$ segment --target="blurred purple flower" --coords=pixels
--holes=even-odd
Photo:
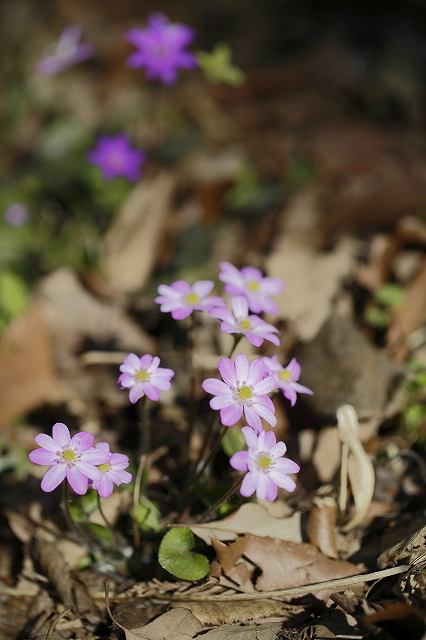
[[[239,354],[234,361],[227,358],[222,358],[217,365],[223,381],[213,378],[205,379],[201,387],[208,393],[215,395],[210,401],[211,409],[220,410],[221,423],[226,426],[232,426],[239,420],[243,412],[247,423],[257,431],[261,430],[261,418],[265,419],[271,426],[275,426],[277,421],[274,415],[275,410],[272,401],[266,394],[272,391],[274,387],[274,380],[271,376],[265,377],[266,369],[261,359],[255,359],[249,364],[246,356]]]
[[[45,51],[45,56],[36,65],[36,72],[43,75],[49,75],[58,73],[66,70],[89,57],[93,54],[93,45],[90,43],[79,43],[81,33],[81,29],[79,25],[69,25],[63,29],[58,41],[49,45]]]
[[[96,466],[102,475],[101,480],[94,480],[92,484],[93,489],[97,490],[101,498],[107,498],[113,492],[113,485],[127,484],[131,482],[132,478],[131,474],[124,470],[129,466],[129,460],[126,455],[117,453],[110,453],[110,448],[108,442],[100,442],[95,445],[95,449],[109,454],[109,461]]]
[[[159,397],[159,391],[166,391],[170,389],[171,385],[170,380],[174,375],[173,370],[159,367],[160,360],[157,356],[153,357],[147,354],[139,358],[136,354],[130,353],[124,358],[124,362],[120,367],[121,374],[117,381],[121,389],[130,389],[129,394],[129,399],[132,404],[136,403],[138,399],[145,395],[152,401],[158,401]]]
[[[165,85],[173,85],[177,79],[177,70],[181,68],[190,70],[197,67],[197,61],[195,55],[183,49],[195,38],[195,32],[188,26],[178,23],[171,23],[163,13],[153,13],[148,16],[148,25],[145,29],[133,28],[125,32],[125,38],[138,49],[127,58],[127,65],[131,68],[145,67],[146,77],[151,80],[159,80]]]
[[[4,211],[4,215],[3,215],[5,222],[11,226],[15,227],[19,227],[25,225],[28,220],[29,216],[29,212],[27,207],[23,203],[15,202],[8,205]]]
[[[233,265],[228,262],[219,262],[221,270],[218,277],[225,285],[224,290],[231,295],[243,295],[247,298],[250,310],[254,313],[259,313],[263,311],[272,314],[278,314],[278,309],[274,302],[269,297],[281,292],[284,287],[284,283],[278,278],[263,277],[261,271],[252,267],[245,267],[239,270]]]
[[[146,159],[146,155],[143,151],[131,148],[128,136],[124,134],[118,134],[114,136],[102,135],[98,137],[96,147],[87,153],[86,159],[100,169],[104,180],[109,181],[120,176],[124,177],[131,181],[137,181],[141,176],[140,165],[144,163]]]
[[[50,467],[44,476],[41,485],[41,489],[46,492],[52,491],[66,478],[75,493],[82,495],[87,492],[88,479],[93,481],[101,480],[101,473],[95,465],[109,462],[109,455],[106,451],[97,450],[92,447],[94,436],[86,432],[79,432],[71,438],[69,430],[64,423],[54,423],[52,430],[52,437],[45,434],[38,434],[35,438],[35,442],[41,447],[30,452],[28,458],[35,464]]]
[[[189,316],[195,310],[211,311],[213,308],[225,306],[225,302],[221,297],[207,295],[212,291],[214,283],[208,280],[195,282],[192,286],[184,280],[174,281],[170,286],[162,284],[158,288],[158,293],[162,295],[155,298],[155,302],[161,305],[161,312],[171,312],[173,319],[183,319]]]
[[[290,402],[293,407],[297,398],[297,393],[302,393],[311,395],[315,395],[313,391],[297,382],[300,376],[301,368],[299,364],[294,357],[286,367],[283,367],[278,361],[276,355],[274,355],[270,358],[264,356],[262,359],[267,369],[269,375],[273,376],[275,383],[275,388],[281,390],[284,395]]]
[[[228,309],[215,308],[209,313],[210,317],[219,319],[223,322],[220,327],[221,331],[228,333],[235,333],[244,335],[250,343],[257,347],[267,340],[278,346],[280,342],[279,338],[275,334],[280,332],[272,325],[267,323],[255,315],[248,315],[249,308],[246,296],[231,296],[231,302],[232,314]]]
[[[287,474],[297,473],[300,469],[296,463],[288,459],[281,458],[286,451],[286,445],[282,442],[276,442],[275,434],[271,431],[256,433],[251,427],[247,426],[241,429],[248,447],[248,451],[239,451],[230,458],[231,467],[241,471],[248,471],[243,480],[240,491],[243,496],[250,497],[255,491],[257,498],[272,501],[277,497],[277,487],[281,487],[290,492],[294,491],[296,484]]]

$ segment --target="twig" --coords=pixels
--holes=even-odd
[[[49,640],[58,623],[72,610],[72,606],[70,605],[54,619],[50,625],[44,640]]]
[[[206,522],[209,520],[210,516],[214,514],[221,504],[226,501],[237,491],[241,484],[243,480],[244,476],[242,476],[222,497],[218,500],[197,520],[197,524],[201,524]]]

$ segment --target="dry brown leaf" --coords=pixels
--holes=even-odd
[[[266,591],[306,585],[359,574],[360,571],[357,566],[349,562],[338,561],[327,558],[312,545],[307,543],[297,543],[264,538],[248,534],[248,539],[244,554],[248,559],[261,569],[262,573],[255,585],[257,590]]]
[[[267,536],[280,540],[290,540],[296,542],[301,542],[301,533],[300,522],[301,514],[298,512],[287,518],[276,518],[270,515],[262,505],[248,503],[243,505],[234,513],[230,516],[221,520],[198,525],[190,524],[186,525],[194,534],[203,539],[204,543],[211,544],[210,539],[213,538],[217,540],[231,540],[236,538],[238,534],[243,534],[249,531],[253,534],[260,536]]]
[[[199,620],[186,608],[175,608],[165,613],[146,625],[145,626],[126,631],[126,636],[128,640],[139,640],[142,638],[149,640],[188,640],[194,636],[203,626]]]
[[[111,286],[119,292],[132,293],[142,288],[153,268],[159,243],[164,230],[165,219],[170,209],[170,203],[172,191],[175,186],[175,180],[170,174],[161,173],[151,180],[146,179],[136,186],[106,234],[104,245],[104,254],[100,264],[101,270]]]
[[[215,551],[223,571],[227,573],[231,568],[235,566],[237,562],[243,553],[248,539],[244,536],[236,538],[232,544],[226,544],[211,537],[211,543]]]
[[[61,554],[54,545],[43,540],[35,539],[32,548],[32,554],[42,573],[47,576],[54,587],[65,607],[73,605],[72,590],[72,583],[70,575],[70,567],[64,560]]]
[[[360,440],[358,419],[355,409],[350,405],[344,405],[337,410],[339,436],[342,443],[342,466],[340,507],[343,512],[346,506],[345,494],[347,481],[346,470],[349,478],[355,505],[355,515],[341,530],[348,531],[359,525],[367,513],[373,496],[375,484],[375,477],[374,468],[370,459],[363,447]]]
[[[314,499],[314,505],[310,512],[306,530],[309,542],[313,544],[317,547],[327,556],[331,558],[337,559],[338,557],[335,534],[335,530],[337,513],[337,505],[334,499],[330,497],[322,498],[318,497]]]
[[[203,635],[203,639],[214,640],[275,640],[279,635],[282,630],[282,622],[257,625],[239,626],[231,626],[225,625],[211,630],[204,634]]]
[[[283,620],[288,619],[303,612],[305,607],[291,605],[273,600],[257,600],[259,601],[233,602],[191,602],[187,603],[177,602],[172,603],[171,607],[183,607],[189,609],[193,614],[203,625],[208,626],[226,624],[231,624],[237,622],[243,623],[252,620],[257,620],[274,616],[281,616]]]
[[[400,561],[407,558],[411,564],[418,558],[422,556],[425,552],[426,542],[426,524],[409,535],[407,535],[401,540],[380,554],[378,558],[378,567],[383,568],[396,565]],[[411,529],[419,526],[421,520],[424,522],[424,518],[409,522]]]

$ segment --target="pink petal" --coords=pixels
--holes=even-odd
[[[203,381],[202,386],[203,390],[210,394],[217,395],[232,395],[230,388],[223,382],[215,378],[210,378]]]
[[[226,426],[232,426],[238,421],[242,414],[242,406],[235,402],[233,404],[220,410],[220,416],[222,424]]]
[[[40,446],[49,451],[53,453],[57,452],[61,448],[58,443],[57,443],[49,436],[45,434],[39,434],[34,437],[36,443]]]
[[[248,472],[244,477],[241,485],[240,492],[244,497],[249,497],[256,491],[258,473],[254,472]]]
[[[265,366],[263,362],[260,358],[256,358],[250,363],[247,378],[247,384],[252,385],[254,389],[257,389],[257,385],[265,378],[266,371]],[[259,394],[260,392],[255,391]]]
[[[70,447],[75,448],[79,454],[87,450],[91,449],[93,443],[94,437],[93,435],[87,432],[79,432],[72,437],[70,443]]]
[[[270,449],[270,453],[271,457],[278,458],[279,458],[284,455],[287,449],[287,448],[284,442],[280,441],[279,441]]]
[[[169,380],[164,378],[162,374],[156,375],[157,374],[152,374],[150,382],[152,386],[156,387],[160,390],[165,391],[169,390],[171,388],[171,384]]]
[[[262,273],[259,269],[252,267],[242,267],[241,272],[244,277],[245,281],[255,281],[255,282],[259,281],[263,279]]]
[[[46,466],[50,466],[54,464],[57,458],[56,453],[47,450],[43,448],[42,448],[31,451],[28,456],[31,462],[39,465]]]
[[[252,427],[246,426],[241,428],[241,432],[242,432],[248,447],[258,448],[258,435],[257,437],[256,432]]]
[[[259,398],[263,398],[261,396],[257,398],[253,404],[253,411],[267,422],[273,427],[275,427],[277,423],[277,420],[274,414],[260,402],[256,402]],[[246,414],[247,417],[247,411]]]
[[[265,473],[259,472],[257,477],[256,490],[256,497],[259,499],[266,499],[268,490],[267,476]]]
[[[67,446],[70,442],[70,433],[68,427],[63,423],[55,423],[52,428],[52,436],[54,441],[58,444],[60,448]]]
[[[148,382],[147,382],[145,383],[144,384],[144,392],[149,399],[154,402],[158,401],[160,396],[158,388],[156,387],[152,384]]]
[[[209,294],[213,288],[214,284],[213,281],[206,280],[206,281],[196,281],[192,287],[193,292],[197,294],[200,298],[203,298]]]
[[[264,450],[269,452],[269,454],[275,445],[276,447],[276,438],[275,434],[271,431],[264,431],[263,434],[263,446]],[[259,449],[261,448],[259,445]]]
[[[289,371],[291,375],[291,381],[296,381],[300,378],[301,369],[300,365],[294,357],[290,362],[285,369]]]
[[[262,292],[268,295],[275,295],[281,292],[285,287],[285,285],[283,281],[277,278],[266,277],[262,279]]]
[[[265,497],[268,501],[272,501],[271,502],[275,500],[277,496],[277,486],[275,482],[273,480],[270,475],[265,474],[266,495]]]
[[[249,373],[249,364],[246,356],[242,354],[238,354],[235,359],[236,380],[240,383],[246,383]],[[248,385],[252,383],[247,382]]]
[[[300,469],[299,465],[293,461],[287,458],[280,458],[274,461],[274,470],[283,474],[288,474],[299,473]]]
[[[92,480],[98,480],[101,473],[97,467],[87,461],[79,460],[77,464],[70,469],[78,469],[79,472]],[[105,461],[108,462],[109,460]],[[109,453],[108,456],[109,459]],[[102,464],[104,463],[99,463]]]
[[[110,447],[108,443],[106,442],[98,442],[95,446],[95,448],[100,450],[108,452],[110,451]]]
[[[225,300],[217,296],[206,296],[200,303],[197,308],[208,311],[212,308],[222,308],[226,306]]]
[[[87,491],[88,477],[82,473],[76,466],[69,468],[67,468],[66,475],[68,481],[71,487],[77,495],[84,495]]]
[[[291,492],[296,488],[296,484],[288,475],[284,475],[280,474],[274,470],[269,473],[271,478],[275,483],[279,487]]]
[[[135,370],[139,369],[140,365],[140,358],[135,354],[133,353],[129,353],[124,359],[124,364],[134,370]],[[126,371],[129,372],[131,371]]]
[[[262,428],[260,419],[258,413],[254,409],[254,408],[246,405],[244,408],[244,414],[248,425],[252,427],[256,432],[260,432]]]
[[[224,408],[230,406],[235,403],[235,400],[231,394],[227,395],[216,396],[211,399],[209,403],[211,408],[215,410],[219,410]]]
[[[286,398],[290,401],[292,407],[296,403],[297,397],[296,391],[292,388],[289,383],[285,384],[284,382],[282,389],[281,388],[282,392]]]
[[[106,474],[102,474],[101,480],[97,482],[93,484],[93,488],[97,490],[99,494],[102,498],[106,498],[110,496],[113,490],[113,484],[106,476]]]
[[[248,469],[248,463],[249,455],[247,451],[239,451],[232,455],[229,461],[230,465],[236,470],[245,471]]]
[[[271,376],[268,376],[256,383],[253,387],[253,391],[255,395],[265,395],[273,391],[276,387],[275,379]]]
[[[110,462],[113,466],[113,468],[116,468],[119,464],[122,469],[126,468],[129,464],[129,459],[127,455],[118,453],[113,453],[110,458]],[[121,465],[125,464],[127,466],[121,466]]]
[[[193,306],[188,306],[190,307],[186,307],[179,309],[173,310],[171,314],[173,319],[178,320],[184,319],[185,318],[189,316],[193,311]]]
[[[173,291],[173,292],[177,292],[180,294],[187,294],[192,292],[191,286],[187,282],[182,280],[178,280],[178,281],[173,282],[170,286]]]
[[[298,393],[303,393],[311,395],[314,395],[314,392],[306,387],[296,382],[292,382],[291,384],[293,389]]]
[[[246,297],[241,295],[231,296],[231,305],[232,311],[236,318],[241,319],[246,319],[248,315],[248,303]]]
[[[132,375],[128,373],[123,373],[118,377],[117,382],[121,389],[129,388],[134,385],[135,381],[134,380],[133,373]]]
[[[237,382],[236,373],[236,368],[235,364],[231,359],[225,358],[220,358],[218,365],[218,369],[225,383],[230,387],[235,387]]]
[[[149,354],[144,354],[140,359],[139,365],[138,367],[139,371],[141,369],[147,370],[149,368],[153,361],[153,357]],[[159,363],[159,358],[158,361]]]
[[[107,476],[113,483],[117,485],[130,483],[129,482],[133,479],[132,478],[131,474],[123,470],[114,470],[114,469],[107,472]]]
[[[252,333],[249,333],[245,331],[242,331],[242,332],[250,343],[254,346],[256,347],[260,347],[263,343],[264,342],[264,338],[256,335]]]
[[[130,389],[129,395],[129,399],[132,404],[135,404],[139,399],[141,397],[144,395],[144,387],[143,383],[138,383]]]
[[[41,489],[46,492],[53,491],[64,479],[66,475],[67,467],[65,464],[56,464],[49,469],[44,476],[41,483]]]

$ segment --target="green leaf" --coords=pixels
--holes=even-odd
[[[388,312],[384,310],[377,307],[367,307],[364,312],[364,321],[371,326],[378,329],[383,328],[387,326],[389,322],[389,317]]]
[[[223,450],[228,456],[232,456],[233,454],[246,448],[245,440],[242,434],[240,429],[229,428],[226,432],[221,444]]]
[[[200,554],[194,554],[190,551],[194,546],[194,537],[192,533],[189,529],[182,527],[178,527],[170,530],[164,536],[160,545],[158,559],[161,566],[177,578],[185,580],[198,580],[204,577],[208,573],[209,565],[208,559],[204,556]]]
[[[387,308],[394,309],[398,307],[402,304],[404,292],[403,288],[399,285],[394,283],[386,283],[376,289],[374,293],[374,297],[377,302]]]
[[[139,504],[136,511],[136,521],[140,529],[144,531],[159,531],[162,527],[161,523],[159,522],[160,512],[157,506],[145,496],[141,496]]]
[[[26,285],[22,278],[11,271],[5,271],[0,276],[0,305],[3,312],[5,314],[10,318],[12,318],[22,313],[28,305],[28,293]]]
[[[405,409],[404,414],[404,420],[406,428],[410,431],[417,429],[422,423],[425,419],[426,415],[426,407],[420,403],[416,403],[411,405]]]
[[[200,51],[196,54],[197,59],[201,70],[209,83],[214,84],[223,82],[232,86],[238,86],[245,82],[245,75],[243,71],[237,67],[231,64],[231,51],[229,45],[222,43],[218,43],[211,53]]]

